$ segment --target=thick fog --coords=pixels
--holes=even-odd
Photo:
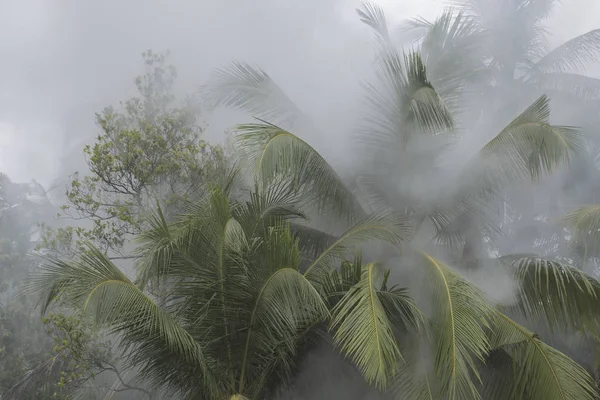
[[[311,0],[300,2],[265,0],[251,2],[235,0],[217,2],[180,0],[172,1],[107,1],[97,2],[66,0],[1,0],[0,5],[0,50],[3,59],[0,73],[0,169],[15,181],[27,181],[33,178],[46,185],[58,175],[61,157],[81,148],[81,144],[97,133],[93,121],[93,113],[130,95],[134,89],[131,79],[140,72],[142,50],[172,50],[171,61],[178,67],[182,88],[191,93],[207,79],[211,69],[231,60],[237,59],[260,65],[304,111],[330,132],[331,140],[319,143],[319,150],[332,155],[333,138],[345,134],[355,121],[348,117],[356,107],[355,101],[361,93],[358,83],[372,67],[372,35],[368,28],[359,22],[354,10],[361,1]],[[595,28],[600,14],[600,4],[594,0],[570,0],[558,5],[550,22],[551,41],[556,43]],[[387,0],[378,2],[385,10],[391,28],[406,19],[421,16],[431,19],[440,14],[448,2],[441,0],[413,0],[400,2]],[[218,115],[211,119],[210,137],[216,140],[233,121]]]
[[[68,174],[86,169],[82,148],[99,134],[93,114],[135,94],[134,77],[144,71],[141,54],[144,50],[171,51],[170,61],[178,70],[177,90],[183,94],[194,93],[210,79],[211,72],[233,60],[245,61],[266,71],[296,105],[316,122],[319,131],[301,131],[302,137],[311,143],[336,167],[354,166],[348,150],[357,148],[353,140],[360,114],[364,92],[361,82],[372,76],[376,49],[372,30],[360,21],[355,12],[362,0],[249,1],[165,0],[96,1],[54,0],[0,0],[0,49],[3,59],[0,70],[0,172],[19,183],[35,180],[48,190],[53,184],[62,185]],[[556,175],[522,197],[520,190],[531,183],[510,187],[505,194],[520,213],[504,210],[502,229],[507,233],[485,257],[531,251],[535,246],[558,257],[562,252],[545,244],[533,246],[529,240],[536,235],[545,240],[543,228],[536,232],[537,212],[549,218],[554,210],[543,201],[553,195],[567,197],[556,216],[582,204],[586,190],[565,178],[565,169],[559,169]],[[332,351],[319,349],[309,354],[299,374],[281,398],[296,399],[381,398],[365,385],[357,371]],[[404,182],[407,195],[433,205],[440,192],[432,189],[448,183],[450,174],[463,167],[463,162],[491,138],[479,133],[497,134],[518,112],[500,110],[486,121],[493,129],[488,132],[476,123],[468,128],[476,140],[464,140],[448,153],[437,176],[415,175],[414,181]],[[600,27],[600,0],[562,0],[546,23],[551,48],[573,37]],[[384,10],[391,33],[402,43],[400,27],[410,18],[421,17],[434,21],[452,0],[377,0]],[[469,279],[500,304],[513,299],[516,283],[510,274],[483,269],[471,272]],[[248,116],[229,110],[204,111],[201,119],[208,124],[207,139],[222,143],[228,129],[237,123],[248,121]],[[574,122],[584,124],[585,134],[597,135],[598,131],[590,126],[596,115],[577,116]],[[571,111],[553,110],[552,117],[568,124]],[[584,74],[600,78],[600,62],[592,63]],[[492,235],[485,231],[477,239],[483,249]],[[575,172],[568,177],[581,177],[584,186],[589,176]],[[593,171],[587,171],[592,175],[600,172],[600,162]],[[431,231],[415,232],[429,238]],[[505,0],[487,0],[496,6]],[[384,252],[378,247],[371,251],[379,255]],[[530,219],[519,225],[517,218]],[[470,234],[477,230],[467,223]],[[125,261],[119,265],[131,266],[132,262]]]

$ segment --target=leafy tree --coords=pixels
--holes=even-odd
[[[87,222],[87,226],[70,226],[46,232],[41,247],[63,253],[79,249],[78,244],[82,241],[92,241],[115,256],[128,257],[127,251],[124,247],[128,239],[143,229],[143,210],[158,200],[171,207],[175,207],[181,201],[199,196],[206,187],[206,181],[224,167],[225,156],[222,148],[208,143],[201,138],[204,128],[198,121],[199,110],[197,101],[190,97],[182,102],[177,100],[174,93],[176,69],[167,63],[168,52],[164,54],[145,51],[143,55],[147,73],[136,78],[135,82],[139,95],[121,103],[121,110],[108,107],[96,115],[96,122],[101,131],[93,145],[88,145],[84,148],[90,173],[84,175],[74,174],[66,192],[67,202],[62,208],[61,216]]]
[[[52,348],[44,333],[43,324],[32,314],[31,309],[23,297],[19,296],[17,290],[23,285],[23,279],[33,268],[35,263],[29,252],[33,245],[32,238],[36,231],[36,223],[47,214],[49,205],[41,187],[34,182],[30,184],[20,184],[12,182],[6,175],[0,174],[0,395],[12,386],[19,376],[42,361],[45,355]],[[32,396],[34,392],[26,394]]]

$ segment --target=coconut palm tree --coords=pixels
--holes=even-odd
[[[304,202],[286,181],[258,186],[243,200],[231,198],[228,188],[214,187],[207,198],[191,207],[188,213],[168,224],[160,209],[152,220],[152,229],[141,235],[139,275],[135,283],[122,273],[102,252],[90,245],[89,251],[76,261],[54,260],[34,281],[32,288],[43,295],[45,308],[53,303],[57,295],[68,306],[85,311],[100,323],[108,324],[114,332],[120,334],[129,359],[153,385],[165,387],[187,398],[219,399],[224,398],[266,398],[277,382],[285,381],[293,371],[299,349],[308,344],[324,322],[336,324],[336,340],[351,353],[354,345],[352,333],[359,325],[381,331],[382,342],[379,347],[364,349],[372,359],[365,368],[368,377],[385,385],[388,370],[401,357],[397,344],[390,339],[393,335],[391,321],[405,321],[408,326],[419,327],[420,314],[403,291],[373,282],[384,272],[379,264],[362,265],[360,261],[344,262],[341,275],[332,266],[367,239],[379,239],[398,245],[411,231],[405,219],[391,212],[374,214],[358,221],[339,237],[312,234],[296,222],[306,217],[300,208]],[[378,296],[364,314],[357,314],[353,307],[333,298],[347,299],[350,287],[363,285],[351,298],[361,302],[371,295]],[[167,295],[154,301],[143,290],[151,282],[165,286]]]
[[[364,195],[358,198],[365,208],[376,209],[391,207],[410,216],[416,232],[411,244],[413,249],[423,246],[422,236],[430,238],[425,242],[461,248],[460,266],[468,266],[472,260],[481,266],[487,243],[502,231],[503,215],[492,211],[506,202],[505,192],[510,185],[525,179],[536,182],[583,151],[585,145],[577,128],[550,124],[550,99],[543,94],[517,115],[465,163],[459,164],[453,174],[441,174],[435,158],[449,145],[445,137],[458,130],[452,112],[456,107],[456,91],[464,86],[458,78],[443,96],[428,79],[426,66],[419,54],[413,51],[400,55],[391,42],[384,16],[379,8],[368,4],[359,9],[360,18],[374,29],[381,48],[377,61],[379,81],[367,86],[367,124],[359,132],[362,166],[357,179]],[[520,288],[516,308],[502,309],[509,314],[562,329],[592,329],[596,316],[580,309],[589,321],[569,322],[562,305],[553,305],[557,298],[566,299],[571,291],[574,299],[582,293],[578,288],[589,287],[592,293],[598,282],[576,269],[534,257],[513,257],[510,270]],[[290,131],[264,122],[259,124],[242,126],[241,147],[249,150],[247,160],[253,161],[257,172],[266,177],[274,171],[286,171],[293,181],[301,181],[305,171],[310,171],[311,196],[319,196],[318,188],[340,188],[345,185],[329,173],[330,168],[316,150]],[[215,81],[203,89],[208,101],[217,106],[235,106],[263,118],[278,119],[276,123],[290,124],[290,120],[300,121],[305,117],[265,72],[243,63],[234,63],[230,67],[219,70]],[[504,361],[513,363],[509,370],[514,373],[516,354],[510,354],[504,342],[491,351],[483,349],[488,345],[471,338],[470,347],[461,355],[455,352],[434,368],[435,391],[430,390],[432,381],[412,378],[403,381],[419,386],[404,388],[405,395],[457,398],[476,398],[479,394],[475,382],[480,378],[473,353],[488,361],[501,353]],[[503,382],[498,388],[509,390],[515,398],[575,398],[563,386],[557,374],[554,378],[523,382]],[[534,359],[547,351],[538,346],[539,336],[526,330],[504,316],[487,323],[486,310],[473,310],[480,320],[472,326],[485,326],[502,335],[517,334],[519,343],[535,347],[540,353],[523,364],[523,368],[533,368]],[[443,284],[428,293],[434,297],[442,293],[447,294],[446,324],[436,321],[437,328],[453,332],[457,325],[451,286],[442,262],[426,254],[420,260],[443,276]],[[492,382],[486,382],[483,391],[490,398],[505,398],[506,392],[495,390]],[[594,398],[593,390],[577,384],[579,396]],[[476,30],[470,24],[452,26],[455,31]],[[591,381],[579,367],[574,367],[583,374],[579,383]],[[522,377],[538,373],[530,370],[519,372]],[[495,264],[506,264],[507,258],[496,259]],[[456,336],[449,341],[456,346],[461,339]],[[480,252],[472,252],[477,238]],[[567,289],[565,280],[576,285]],[[448,376],[448,366],[455,375]],[[417,185],[425,180],[429,185]],[[434,180],[441,175],[443,182]]]

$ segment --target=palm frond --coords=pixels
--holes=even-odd
[[[515,276],[519,285],[516,309],[529,320],[545,322],[551,330],[562,329],[571,330],[595,330],[598,325],[598,316],[597,311],[600,306],[600,282],[575,268],[551,261],[538,258],[522,258],[512,263],[515,270]]]
[[[356,246],[364,244],[369,241],[380,240],[398,246],[409,237],[412,231],[406,215],[401,214],[391,211],[385,211],[370,216],[357,223],[337,238],[337,240],[333,243],[314,260],[304,273],[306,277],[313,271],[332,265],[335,260],[343,259],[343,256],[350,252],[354,251]]]
[[[290,227],[295,236],[299,241],[299,245],[304,254],[307,255],[307,258],[313,260],[317,257],[333,244],[337,239],[337,237],[331,234],[326,233],[322,231],[303,224],[291,223]]]
[[[312,146],[292,133],[267,122],[260,124],[252,124],[242,125],[237,128],[243,133],[239,138],[241,149],[246,159],[257,173],[267,182],[281,175],[289,179],[294,189],[313,201],[314,205],[321,211],[332,211],[351,219],[364,215],[362,208],[353,194],[346,186],[340,177],[322,156]]]
[[[445,103],[428,79],[425,64],[418,52],[407,52],[402,58],[394,48],[386,48],[378,60],[377,75],[377,82],[373,84],[366,84],[367,100],[366,105],[369,110],[363,119],[367,127],[359,131],[361,135],[360,139],[378,146],[386,146],[398,143],[404,148],[417,133],[436,134],[454,129],[454,120]]]
[[[329,311],[319,293],[307,279],[294,268],[281,268],[272,274],[265,282],[257,295],[251,315],[242,358],[240,378],[240,393],[245,393],[244,388],[247,382],[254,382],[257,374],[265,363],[256,357],[276,358],[285,357],[279,360],[277,364],[287,370],[293,363],[293,357],[296,352],[296,342],[304,331],[315,324],[326,319],[329,315]]]
[[[596,255],[600,252],[600,206],[596,205],[588,205],[577,209],[566,215],[563,219],[565,226],[573,231],[572,243],[583,245],[585,251],[584,257]]]
[[[530,73],[536,74],[573,72],[578,69],[585,68],[589,62],[597,61],[600,54],[600,29],[595,29],[569,40],[548,53],[540,60],[533,65]]]
[[[419,23],[427,28],[420,44],[420,51],[427,67],[428,74],[433,86],[442,98],[447,106],[451,109],[454,115],[459,112],[465,84],[470,81],[475,81],[485,69],[485,65],[481,61],[483,57],[485,35],[474,17],[467,15],[463,12],[459,12],[449,9],[433,22],[428,22],[422,19],[415,21],[415,25]]]
[[[362,261],[362,254],[359,250],[355,255],[353,262],[346,260],[342,262],[339,268],[332,268],[328,269],[313,279],[324,300],[328,305],[329,309],[333,309],[348,292],[353,287],[359,283],[362,277],[363,268]]]
[[[514,380],[510,398],[525,398],[535,400],[592,400],[597,398],[597,391],[594,381],[584,368],[562,353],[544,343],[538,335],[521,326],[514,321],[502,314],[496,313],[491,333],[491,342],[492,348],[502,348],[511,356],[512,360]]]
[[[282,89],[276,84],[266,72],[259,68],[254,67],[244,62],[237,61],[231,63],[227,66],[216,70],[210,83],[201,87],[200,92],[210,107],[234,107],[251,114],[252,116],[276,122],[276,123],[294,126],[299,123],[308,123],[308,118],[286,95]]]
[[[435,258],[423,253],[421,256],[426,273],[423,285],[425,290],[432,295],[432,312],[431,321],[434,326],[435,356],[435,366],[436,376],[439,381],[441,396],[450,400],[465,399],[479,399],[477,385],[480,379],[477,367],[477,361],[483,361],[490,348],[485,329],[489,327],[492,309],[486,302],[482,293],[473,285],[469,283],[448,267]]]
[[[384,390],[396,373],[396,365],[401,359],[401,353],[395,337],[392,324],[381,301],[376,288],[383,281],[383,272],[380,264],[372,263],[365,266],[360,280],[340,301],[333,311],[333,317],[330,328],[334,330],[334,342],[360,369],[369,384],[373,383],[379,388]]]
[[[118,334],[129,363],[138,367],[141,375],[157,386],[176,386],[179,391],[198,390],[198,385],[191,382],[174,365],[184,364],[190,373],[198,374],[206,387],[214,389],[215,385],[205,357],[199,345],[180,323],[145,294],[98,249],[89,244],[87,252],[83,253],[79,261],[64,261],[52,259],[32,281],[31,288],[40,294],[43,299],[42,308],[43,312],[55,301],[57,295],[70,306],[93,318],[97,324],[110,328],[111,332]]]
[[[247,231],[248,235],[253,236],[259,233],[258,229],[283,220],[287,221],[308,220],[308,217],[303,209],[306,202],[301,193],[294,186],[294,182],[281,175],[266,182],[255,181],[254,191],[250,192],[248,198],[243,205],[236,210],[235,215],[241,222]]]
[[[383,9],[379,6],[371,2],[364,2],[356,11],[359,16],[361,21],[372,28],[376,32],[377,38],[383,42],[383,44],[389,44],[390,39],[385,16]]]
[[[562,163],[568,163],[571,157],[584,150],[584,143],[583,138],[578,129],[574,127],[553,125],[549,124],[550,110],[549,100],[546,96],[542,96],[510,123],[494,138],[487,143],[478,153],[476,162],[469,167],[480,168],[479,176],[497,183],[509,183],[517,179],[528,178],[536,181],[545,173],[551,172]]]

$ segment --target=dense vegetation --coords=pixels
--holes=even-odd
[[[600,31],[591,31],[548,52],[541,23],[551,10],[551,1],[513,1],[497,9],[483,1],[462,1],[435,21],[413,20],[402,36],[412,38],[411,50],[400,50],[379,7],[365,3],[357,13],[374,30],[376,39],[376,72],[367,85],[362,119],[354,135],[360,150],[349,154],[353,166],[342,174],[310,144],[294,133],[295,127],[315,127],[265,72],[240,62],[221,68],[199,93],[207,106],[240,108],[258,119],[238,126],[234,150],[205,143],[196,101],[177,102],[172,90],[176,75],[165,54],[143,53],[148,72],[135,80],[140,96],[96,115],[101,134],[86,149],[89,173],[73,175],[62,206],[57,211],[42,191],[32,203],[22,187],[2,178],[0,294],[8,293],[0,303],[0,387],[2,399],[100,397],[210,399],[273,399],[299,396],[302,372],[311,366],[311,355],[329,348],[342,355],[338,367],[363,376],[365,390],[351,394],[364,399],[598,399],[598,341],[600,325],[600,283],[596,266],[600,257],[600,209],[593,194],[598,186],[596,116],[586,112],[600,101],[599,82],[575,71],[600,53]],[[44,319],[38,322],[24,305],[15,307],[13,287],[31,270],[31,278],[20,294],[38,300]],[[52,338],[40,345],[37,333],[46,331]],[[37,244],[30,233],[38,222],[40,230]],[[32,256],[34,245],[42,259],[38,264]],[[38,216],[58,213],[59,221]]]

